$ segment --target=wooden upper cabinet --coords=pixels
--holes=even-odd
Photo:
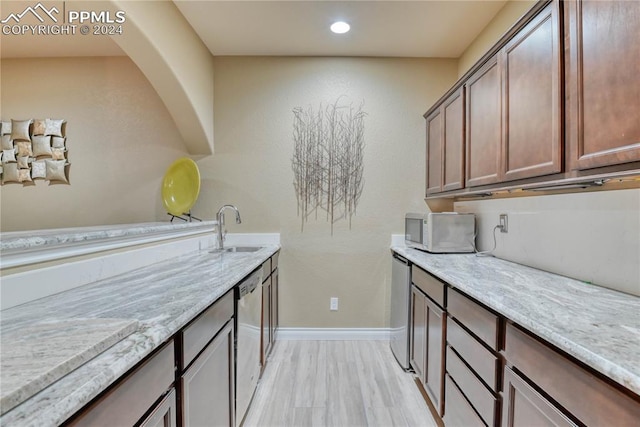
[[[455,190],[464,188],[465,142],[465,129],[464,116],[465,112],[464,87],[460,87],[457,91],[452,94],[444,103],[442,108],[443,112],[444,122],[443,146],[444,164],[442,190],[445,191]]]
[[[571,170],[581,170],[630,162],[640,161],[640,1],[586,1],[568,0],[564,2],[565,12],[565,43],[566,49],[565,62],[567,125],[567,136],[569,143],[569,166]]]
[[[499,54],[499,65],[502,71],[502,96],[503,132],[502,161],[500,181],[508,181],[562,172],[562,125],[561,54],[559,35],[558,2],[550,4],[544,9],[509,41]]]
[[[467,169],[467,186],[478,186],[562,172],[562,105],[561,74],[562,66],[559,35],[558,3],[551,3],[513,37],[489,62],[470,77],[466,84],[467,92]]]
[[[460,87],[445,100],[438,109],[433,112],[426,118],[427,126],[427,195],[431,194],[464,188],[464,88]]]
[[[501,89],[500,72],[496,55],[493,58],[469,78],[465,85],[466,93],[466,186],[473,186],[484,185],[499,182],[502,137],[501,112]]]
[[[427,195],[437,193],[442,191],[442,132],[443,134],[441,109],[438,109],[426,118],[427,134]]]

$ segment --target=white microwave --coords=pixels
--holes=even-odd
[[[475,251],[475,215],[451,212],[433,213],[424,214],[406,213],[405,218],[405,244],[410,247],[434,253],[466,253]]]

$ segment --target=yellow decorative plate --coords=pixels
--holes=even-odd
[[[177,216],[188,213],[197,200],[200,189],[200,174],[197,164],[191,159],[185,157],[177,160],[169,167],[164,176],[162,188],[162,195],[163,203],[167,211],[171,214]]]

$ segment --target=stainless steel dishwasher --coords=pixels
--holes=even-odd
[[[409,354],[410,346],[410,298],[411,294],[410,271],[410,262],[394,252],[392,260],[392,275],[390,305],[390,345],[392,352],[403,369],[408,370],[410,366]]]
[[[262,301],[262,269],[259,268],[236,287],[237,316],[236,339],[236,427],[242,423],[256,388],[260,373],[260,352]]]

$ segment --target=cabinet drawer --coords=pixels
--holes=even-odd
[[[444,301],[445,289],[445,284],[414,265],[413,264],[411,272],[412,282],[428,296],[436,302],[441,307],[445,307]]]
[[[587,425],[600,426],[629,426],[636,425],[640,419],[640,403],[625,394],[551,348],[508,323],[506,330],[505,353],[508,363],[516,368],[583,423]]]
[[[497,392],[498,360],[496,356],[487,349],[478,341],[461,327],[456,321],[450,320],[447,326],[447,338],[448,342],[464,360],[493,391]]]
[[[486,427],[480,416],[476,413],[449,375],[445,375],[445,412],[443,420],[445,425],[455,427],[461,426],[468,427]]]
[[[489,311],[455,290],[451,289],[448,294],[447,308],[449,315],[455,318],[484,342],[495,351],[499,351],[498,344],[499,318]]]
[[[183,336],[182,369],[184,369],[193,361],[196,356],[217,333],[233,315],[234,311],[234,293],[232,289],[222,297],[184,329]]]
[[[498,407],[498,400],[462,361],[456,353],[449,347],[447,347],[447,372],[456,382],[460,386],[461,390],[466,397],[483,419],[489,426],[495,425],[496,416]]]
[[[175,368],[174,344],[172,340],[162,349],[115,387],[87,409],[76,419],[68,425],[72,426],[121,426],[134,425],[170,387],[175,377]]]
[[[277,251],[271,258],[271,271],[275,270],[278,266],[279,256],[280,251]]]

